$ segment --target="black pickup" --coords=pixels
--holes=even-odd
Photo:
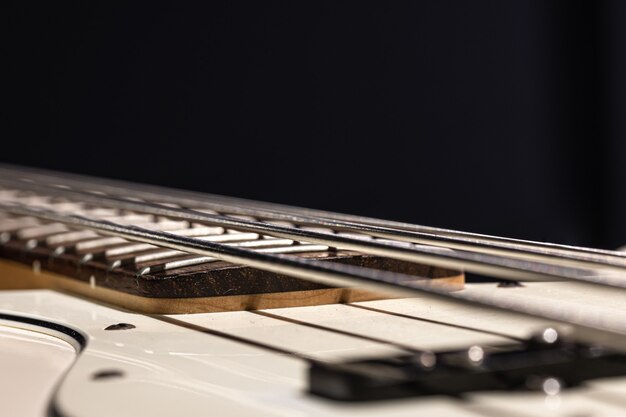
[[[586,345],[561,339],[555,329],[550,328],[520,344],[489,349],[473,346],[465,350],[438,352],[424,352],[393,357],[361,360],[330,364],[322,362],[312,362],[309,372],[309,390],[311,394],[339,401],[367,401],[416,396],[441,395],[459,396],[473,391],[530,390],[542,391],[548,395],[558,394],[562,389],[579,385],[590,379],[626,375],[626,355],[597,346]]]

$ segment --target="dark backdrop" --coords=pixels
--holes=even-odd
[[[4,61],[9,71],[3,82],[2,161],[375,216],[488,233],[610,247],[626,243],[626,167],[624,106],[626,102],[626,3],[617,1],[433,1],[397,2],[173,2],[168,5],[130,2],[48,2],[41,5],[18,5],[9,9]]]

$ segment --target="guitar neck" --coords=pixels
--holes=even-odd
[[[225,305],[208,309],[258,308],[262,306],[282,306],[275,299],[289,297],[288,305],[358,300],[380,297],[380,293],[399,295],[416,294],[474,304],[498,311],[514,308],[490,299],[480,299],[458,292],[463,270],[509,280],[563,280],[597,286],[626,287],[626,281],[618,274],[607,274],[606,271],[623,271],[626,266],[625,253],[532,242],[380,221],[311,210],[307,210],[218,196],[165,191],[148,187],[2,167],[0,210],[5,213],[3,255],[76,279],[92,288],[122,291],[129,297],[141,297],[159,301],[158,308],[173,299],[211,299],[209,304],[214,307],[216,299],[229,300]],[[586,338],[603,336],[621,346],[622,339],[566,318]],[[518,306],[520,313],[564,321],[561,315],[534,311]]]
[[[27,265],[38,274],[19,273],[20,278],[3,282],[4,287],[40,286],[71,291],[144,312],[177,313],[296,306],[367,300],[386,297],[379,292],[331,286],[222,260],[217,257],[196,254],[133,240],[34,216],[8,213],[0,219],[0,257]],[[0,193],[0,200],[31,209],[45,208],[56,213],[72,214],[88,220],[164,233],[209,243],[242,249],[268,255],[288,255],[317,264],[333,262],[413,276],[417,279],[428,279],[449,289],[460,289],[463,285],[463,274],[457,271],[335,248],[330,246],[207,224],[148,213],[142,211],[89,203],[54,195],[55,189],[46,192],[6,187]],[[158,202],[204,214],[221,215],[229,219],[259,222],[259,218],[226,210],[218,212],[203,205],[165,194],[160,198],[151,193],[151,203]],[[298,230],[332,234],[336,236],[355,236],[347,232],[328,228],[298,226]],[[271,224],[295,228],[295,223],[274,220]],[[102,191],[98,183],[81,183],[85,186]],[[374,239],[364,233],[361,238]]]

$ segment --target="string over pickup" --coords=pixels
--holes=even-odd
[[[561,339],[555,329],[549,328],[519,345],[488,349],[476,345],[464,350],[439,352],[429,352],[385,358],[369,359],[338,363],[313,362],[309,370],[309,392],[314,395],[341,401],[368,401],[417,396],[440,395],[457,396],[476,391],[542,391],[547,395],[555,395],[565,388],[578,386],[591,379],[626,375],[626,355],[600,347]]]

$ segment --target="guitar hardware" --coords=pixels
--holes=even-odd
[[[474,391],[515,391],[524,390],[541,391],[548,395],[557,395],[562,389],[579,386],[589,380],[626,375],[626,355],[597,346],[577,343],[558,336],[555,328],[548,328],[518,345],[493,347],[490,351],[478,346],[472,346],[464,350],[437,352],[423,352],[418,354],[351,361],[342,363],[331,363],[313,362],[309,369],[308,389],[311,394],[339,401],[369,401],[419,396],[440,395],[461,396]]]

